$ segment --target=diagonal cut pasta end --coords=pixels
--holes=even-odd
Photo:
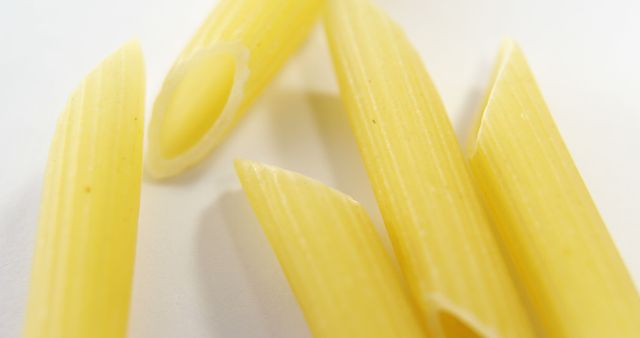
[[[398,272],[393,265],[370,219],[361,205],[350,197],[319,182],[293,172],[249,161],[235,161],[236,169],[244,190],[281,265],[292,289],[303,311],[314,337],[322,338],[337,337],[424,337],[424,328]]]
[[[485,119],[490,119],[486,117],[489,104],[496,95],[501,95],[505,88],[505,70],[510,63],[514,62],[527,63],[522,50],[515,40],[508,38],[504,38],[501,44],[500,49],[496,58],[496,64],[493,70],[490,80],[491,85],[485,93],[480,105],[482,110],[478,113],[472,129],[467,140],[467,151],[468,157],[472,157],[477,149],[477,143],[481,136],[483,125],[486,124]],[[532,77],[529,81],[535,81]]]
[[[222,0],[209,15],[180,55],[169,73],[155,102],[149,130],[147,161],[147,170],[154,178],[165,178],[177,175],[200,162],[220,144],[274,76],[301,44],[316,21],[324,0]]]
[[[250,74],[249,67],[249,50],[239,42],[223,42],[198,51],[188,58],[177,63],[167,77],[154,105],[153,116],[149,129],[148,171],[155,178],[163,178],[175,175],[207,155],[224,137],[234,122],[245,93],[245,86]]]
[[[494,329],[483,324],[474,314],[450,301],[449,299],[440,294],[430,294],[429,299],[431,305],[430,316],[429,320],[432,324],[437,336],[443,338],[497,338],[502,337]]]
[[[470,166],[491,215],[505,251],[512,259],[514,271],[543,332],[552,337],[577,337],[588,338],[611,337],[627,338],[640,336],[640,298],[602,218],[579,172],[547,106],[524,54],[515,42],[508,40],[503,43],[491,83],[482,106],[482,111],[470,140],[469,155]]]

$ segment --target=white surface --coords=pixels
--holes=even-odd
[[[307,327],[263,235],[239,189],[231,164],[233,158],[255,159],[302,172],[346,192],[362,202],[380,223],[366,178],[340,105],[322,32],[318,29],[299,55],[292,60],[229,139],[205,164],[185,177],[165,184],[144,181],[130,331],[131,338],[192,337],[308,337]],[[459,135],[463,135],[483,93],[502,36],[516,37],[527,54],[558,125],[635,279],[640,281],[640,86],[639,1],[630,0],[595,1],[587,0],[402,0],[379,0],[404,27],[423,56],[442,95]],[[148,78],[148,102],[151,103],[171,62],[216,1],[196,0],[61,0],[3,1],[0,11],[0,224],[0,337],[18,337],[22,323],[38,208],[41,179],[56,118],[73,88],[96,63],[130,37],[140,37],[145,52]]]

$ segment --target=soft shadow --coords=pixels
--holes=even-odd
[[[324,147],[326,157],[331,164],[332,175],[338,188],[343,192],[353,197],[365,207],[373,221],[388,252],[392,252],[391,245],[370,184],[364,164],[351,130],[346,112],[343,107],[339,94],[311,92],[306,94],[306,96],[314,116]]]
[[[327,40],[323,29],[319,26],[309,37],[309,46],[305,48],[303,57],[298,60],[301,75],[308,88],[320,88],[324,90],[311,89],[305,92],[291,93],[293,95],[303,95],[307,105],[306,109],[311,111],[314,126],[319,135],[322,145],[322,154],[330,164],[330,168],[335,187],[359,201],[369,212],[384,240],[388,241],[366,171],[355,140],[349,125],[348,116],[343,106],[339,93]]]
[[[314,116],[325,150],[326,156],[331,163],[332,174],[338,185],[345,193],[356,194],[360,197],[367,197],[367,201],[359,201],[370,205],[374,202],[373,196],[361,156],[351,130],[348,119],[340,98],[337,94],[311,92],[306,94],[307,99]]]
[[[312,118],[308,111],[308,106],[304,91],[293,88],[276,88],[270,92],[270,96],[264,100],[264,105],[266,112],[269,116],[269,120],[272,125],[270,129],[274,131],[271,137],[277,149],[274,149],[285,156],[295,154],[297,157],[306,155],[309,159],[309,146],[313,140],[310,132],[315,131],[311,128]]]
[[[288,169],[305,168],[321,168],[326,167],[330,170],[331,186],[352,197],[362,204],[369,213],[386,247],[390,248],[389,241],[368,178],[364,165],[350,127],[347,114],[343,107],[341,99],[337,93],[281,89],[273,92],[266,106],[274,124],[278,125],[272,129],[280,131],[271,136],[275,143],[278,151],[283,152],[283,157],[291,158]],[[320,178],[313,176],[316,180]],[[317,141],[313,141],[314,136]]]
[[[2,225],[0,233],[0,248],[7,248],[15,246],[17,248],[25,248],[23,241],[32,242],[35,238],[35,234],[37,226],[37,217],[39,210],[41,199],[41,193],[42,179],[40,175],[29,175],[29,178],[25,184],[21,185],[14,191],[5,195],[13,197],[7,200],[0,210],[0,225]]]
[[[480,88],[476,87],[469,91],[465,99],[461,114],[457,115],[460,116],[454,121],[454,127],[460,146],[465,150],[470,141],[469,139],[472,135],[474,125],[483,107],[480,106],[482,102],[484,91]]]
[[[32,258],[37,229],[38,215],[41,197],[42,173],[38,172],[32,175],[28,175],[24,183],[19,183],[15,190],[3,194],[4,199],[0,209],[0,254],[3,258],[0,262],[0,285],[3,289],[0,293],[0,311],[12,309],[0,315],[5,321],[0,321],[0,332],[4,332],[7,337],[18,337],[22,328],[22,321],[25,312]]]
[[[460,144],[465,153],[470,142],[469,138],[473,136],[473,129],[484,107],[482,106],[484,97],[486,93],[487,88],[490,84],[493,68],[492,62],[481,61],[474,72],[476,79],[481,79],[481,85],[475,85],[467,92],[460,112],[454,116],[458,117],[453,122],[454,128]]]
[[[270,100],[266,102],[267,110],[276,126],[272,129],[277,131],[272,136],[278,151],[282,152],[284,156],[293,157],[292,162],[305,168],[314,167],[322,167],[328,160],[334,187],[354,197],[367,207],[375,207],[373,196],[362,160],[350,128],[346,112],[344,111],[340,97],[336,94],[319,92],[281,89],[272,93]],[[313,143],[313,137],[318,141]]]
[[[267,240],[255,218],[243,193],[236,190],[225,193],[209,208],[202,215],[196,244],[198,269],[200,276],[200,286],[203,297],[205,315],[210,320],[212,335],[223,337],[309,337],[310,333],[275,256],[272,251]]]

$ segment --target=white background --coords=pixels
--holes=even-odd
[[[353,196],[365,205],[379,225],[380,219],[340,104],[322,31],[318,29],[296,57],[288,64],[224,145],[198,169],[171,182],[157,183],[145,178],[140,213],[139,238],[130,326],[130,337],[302,337],[310,335],[272,252],[240,190],[231,165],[234,158],[257,159],[312,176]],[[442,95],[459,136],[463,137],[485,87],[502,36],[516,38],[525,50],[560,129],[636,281],[640,280],[640,82],[640,2],[632,0],[593,1],[589,0],[379,0],[402,25],[420,51]],[[138,36],[145,52],[148,80],[148,108],[173,60],[216,1],[202,0],[20,0],[2,0],[0,7],[0,337],[19,337],[22,324],[43,172],[56,118],[73,88],[94,65],[129,38]]]

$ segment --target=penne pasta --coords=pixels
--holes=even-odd
[[[301,175],[252,162],[237,161],[236,166],[242,185],[273,248],[302,309],[314,337],[320,338],[325,337],[424,337],[423,328],[401,280],[371,222],[362,206],[349,197]]]
[[[88,75],[72,95],[58,123],[51,149],[45,177],[26,317],[24,338],[110,338],[125,337],[126,333],[134,260],[141,178],[144,105],[144,74],[142,54],[138,43],[129,43],[106,59]]]
[[[510,275],[493,233],[488,216],[475,189],[472,177],[440,98],[418,55],[400,28],[368,0],[330,0],[325,19],[325,25],[343,100],[361,153],[394,248],[409,286],[434,337],[534,337],[534,332],[529,317]]]
[[[303,41],[316,19],[324,0],[222,0],[206,20],[180,55],[167,76],[155,103],[149,130],[148,171],[157,178],[174,176],[203,159],[212,149],[218,145],[289,57]]]
[[[522,52],[514,42],[508,40],[502,48],[491,84],[482,107],[483,111],[471,141],[469,156],[472,170],[490,208],[507,252],[513,257],[516,270],[549,337],[567,338],[571,337],[592,338],[606,337],[627,338],[640,337],[640,300],[629,275],[586,188],[558,131]]]

